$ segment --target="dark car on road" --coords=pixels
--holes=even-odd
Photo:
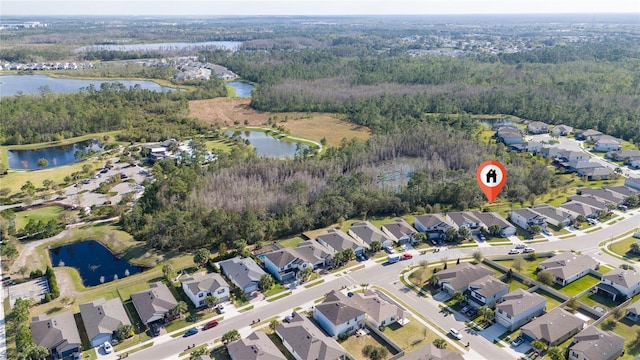
[[[206,330],[217,326],[220,323],[216,320],[211,320],[213,321],[210,321],[203,326],[203,330]]]
[[[182,336],[184,337],[188,337],[194,335],[198,333],[198,329],[196,328],[191,328]]]

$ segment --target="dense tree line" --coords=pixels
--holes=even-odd
[[[545,167],[505,152],[501,146],[478,144],[469,131],[457,130],[439,123],[423,123],[412,128],[374,137],[367,142],[345,141],[339,148],[331,148],[322,157],[281,160],[257,158],[254,153],[237,151],[221,158],[206,169],[195,166],[177,166],[170,162],[159,162],[156,166],[156,182],[148,186],[143,197],[130,214],[123,215],[123,226],[136,237],[159,249],[195,249],[223,244],[234,249],[265,240],[270,240],[333,224],[341,219],[397,215],[412,211],[441,211],[448,209],[481,208],[485,200],[475,183],[475,169],[484,159],[497,157],[506,163],[510,175],[504,192],[512,202],[524,202],[531,193],[542,194],[552,185],[552,173]]]
[[[70,94],[54,94],[44,91],[40,95],[4,97],[0,99],[3,116],[0,132],[0,143],[6,145],[46,142],[98,132],[125,129],[120,140],[141,141],[155,141],[172,137],[187,136],[205,131],[205,125],[187,117],[188,100],[226,96],[226,88],[221,80],[213,79],[209,81],[189,85],[198,85],[192,91],[154,92],[137,87],[127,88],[119,83],[103,83],[99,89],[91,86],[78,93]]]

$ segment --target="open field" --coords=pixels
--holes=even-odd
[[[364,336],[359,336],[351,335],[347,340],[340,342],[340,345],[350,354],[357,360],[364,360],[369,359],[362,354],[362,349],[367,345],[372,345],[378,347],[384,347],[388,350],[387,359],[392,356],[392,348],[385,343],[382,339],[372,333]]]
[[[640,258],[639,256],[628,252],[630,248],[631,244],[632,244],[639,240],[631,236],[623,240],[613,243],[608,247],[611,251],[621,256],[630,258],[636,260]]]
[[[58,215],[63,211],[63,208],[59,206],[46,206],[34,208],[16,213],[15,226],[18,231],[24,228],[28,222],[32,219],[38,221],[42,221],[46,222],[52,219],[57,219]]]
[[[293,136],[310,139],[318,142],[324,138],[329,146],[338,146],[343,138],[349,139],[354,138],[365,140],[369,138],[371,133],[368,128],[352,124],[342,120],[337,115],[322,113],[274,113],[258,111],[250,108],[250,98],[214,98],[216,99],[190,101],[189,106],[190,115],[205,122],[219,124],[223,126],[243,125],[250,126],[268,126],[269,120],[278,125],[284,126]]]

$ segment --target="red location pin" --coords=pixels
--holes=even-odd
[[[506,182],[507,175],[505,167],[499,162],[495,160],[489,160],[482,163],[478,168],[476,174],[477,181],[480,187],[488,199],[490,203],[494,202]]]

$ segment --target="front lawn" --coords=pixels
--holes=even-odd
[[[269,297],[280,293],[287,290],[287,289],[284,285],[277,283],[273,285],[268,291],[264,292],[264,296],[267,297]]]
[[[523,275],[528,277],[532,279],[536,279],[536,272],[538,267],[541,262],[548,259],[543,257],[538,257],[534,259],[531,257],[526,256],[522,256],[524,263],[524,268],[520,273]],[[508,260],[501,260],[495,261],[499,264],[508,268],[513,268],[513,258]]]
[[[624,239],[611,244],[610,243],[609,249],[616,254],[631,259],[636,260],[640,260],[640,256],[637,255],[630,252],[629,251],[631,245],[639,240],[631,236]]]
[[[601,281],[599,278],[591,274],[587,274],[587,275],[563,287],[554,284],[554,288],[567,295],[570,297],[576,296],[578,294],[588,289],[589,289]]]
[[[429,330],[423,325],[415,319],[412,319],[409,323],[402,326],[396,322],[386,327],[383,334],[407,352],[409,352],[432,343],[438,336]]]
[[[353,335],[349,336],[347,340],[338,343],[356,360],[367,360],[369,359],[362,354],[362,349],[367,345],[372,345],[378,347],[382,346],[388,350],[387,359],[393,356],[393,349],[387,343],[372,332],[371,331],[368,335],[360,336]]]

